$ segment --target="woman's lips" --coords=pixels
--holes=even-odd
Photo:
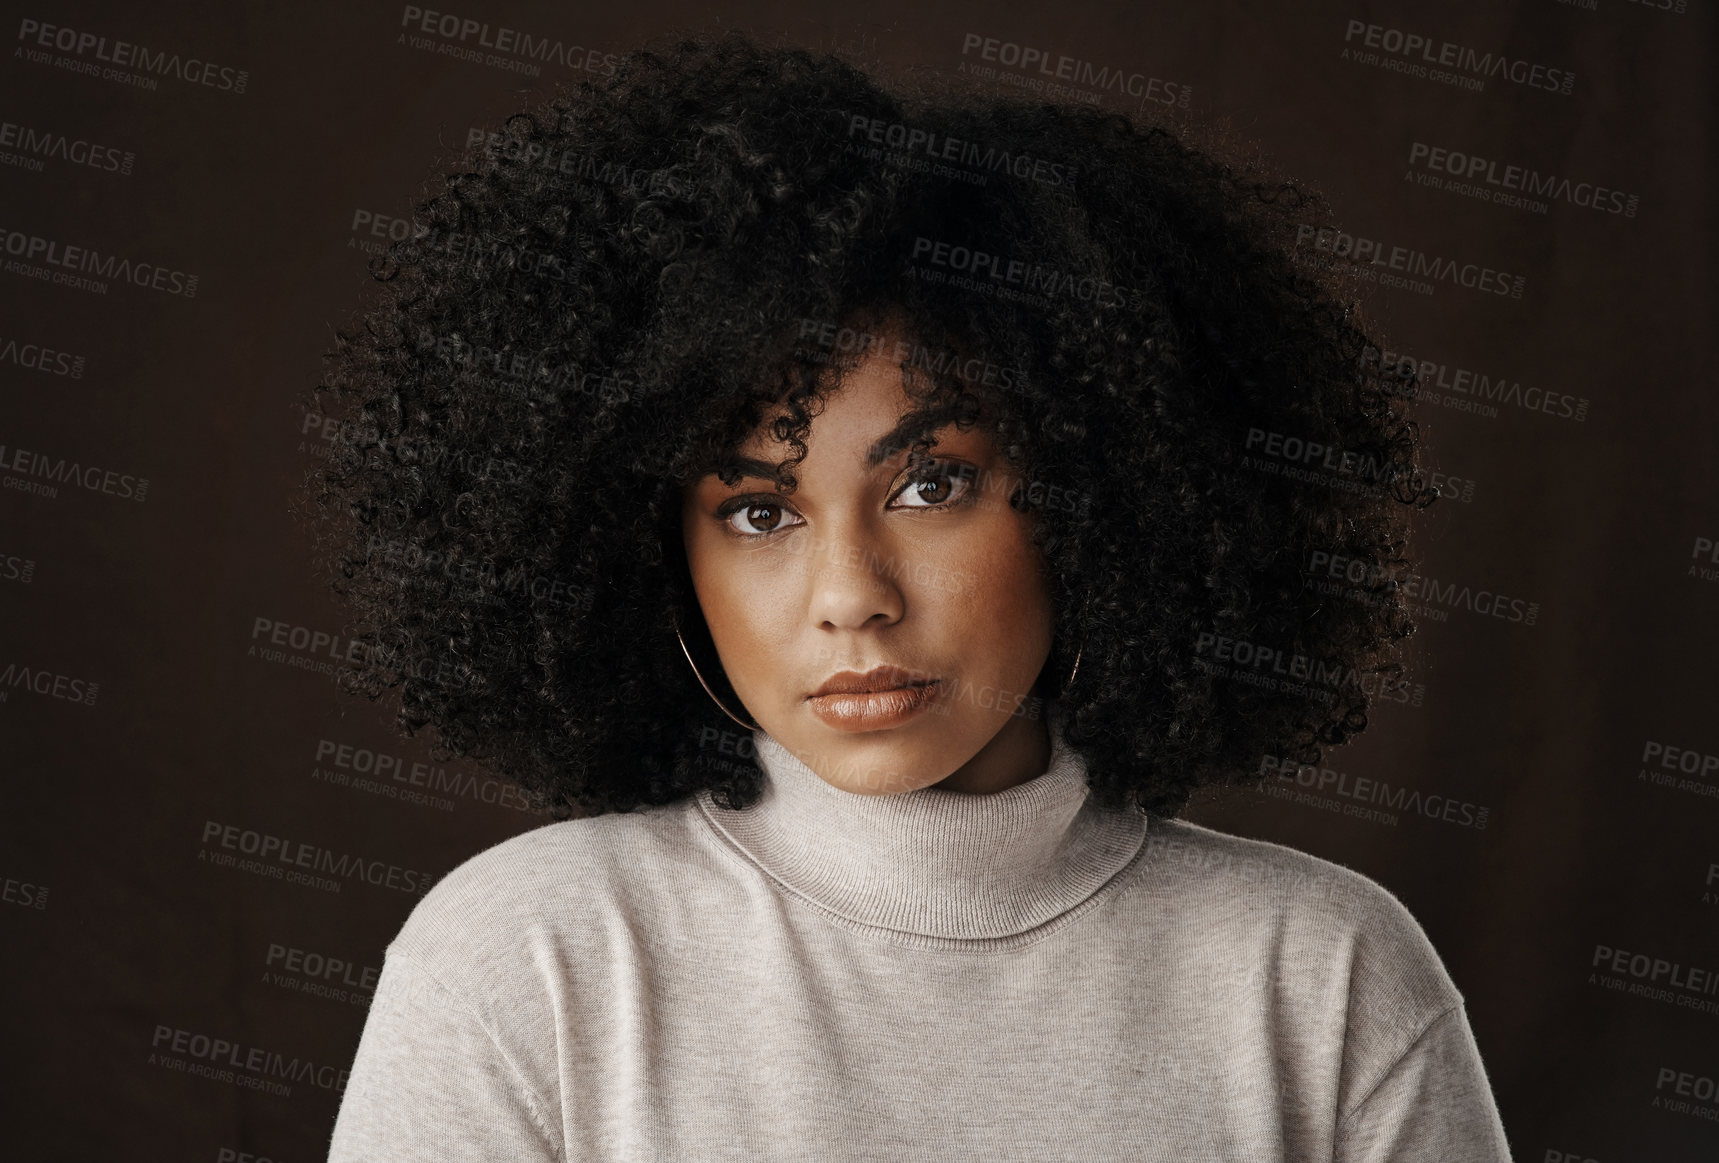
[[[826,724],[839,730],[854,732],[875,731],[899,726],[932,705],[941,694],[941,681],[934,679],[881,691],[836,693],[812,696],[807,700],[813,712]]]

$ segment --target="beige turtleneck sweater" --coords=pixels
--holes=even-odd
[[[1460,995],[1412,914],[1376,881],[1302,852],[1177,821],[1100,811],[1086,795],[1085,768],[1052,719],[1053,760],[1044,775],[996,794],[968,795],[936,788],[872,797],[834,789],[762,731],[752,736],[769,779],[763,801],[740,813],[720,809],[704,794],[658,809],[554,823],[501,843],[458,866],[420,902],[390,946],[332,1136],[332,1163],[424,1161],[986,1160],[1496,1163],[1510,1154]]]

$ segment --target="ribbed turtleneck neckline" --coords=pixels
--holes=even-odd
[[[996,794],[968,794],[931,786],[904,793],[869,796],[832,786],[765,731],[752,736],[766,779],[761,800],[739,812],[719,807],[705,791],[697,800],[712,823],[780,885],[851,921],[924,936],[951,938],[996,938],[1022,933],[1064,914],[1092,896],[1134,857],[1145,840],[1145,816],[1102,809],[1089,797],[1085,762],[1064,741],[1055,705],[1048,721],[1053,751],[1046,772]]]

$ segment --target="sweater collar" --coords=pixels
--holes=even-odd
[[[1061,709],[1050,703],[1051,760],[1045,773],[1001,792],[974,795],[933,787],[886,795],[862,795],[834,787],[761,729],[752,734],[766,782],[761,799],[738,812],[717,805],[706,790],[698,796],[699,805],[715,826],[781,886],[851,921],[918,935],[951,938],[993,938],[1018,934],[1054,919],[1088,899],[1134,857],[1145,840],[1146,816],[1103,810],[1088,795],[1085,760],[1063,742]]]

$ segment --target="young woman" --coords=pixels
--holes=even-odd
[[[846,63],[728,38],[630,55],[613,77],[510,119],[418,212],[419,234],[390,248],[381,303],[339,343],[322,394],[349,424],[320,481],[347,595],[373,649],[356,688],[399,691],[402,721],[530,786],[558,820],[469,858],[421,901],[391,945],[332,1138],[332,1160],[866,1159],[1494,1161],[1510,1155],[1460,995],[1417,922],[1388,890],[1339,864],[1177,820],[1195,786],[1256,780],[1263,761],[1310,762],[1363,728],[1372,702],[1404,697],[1394,646],[1412,630],[1399,599],[1406,516],[1431,500],[1401,398],[1335,283],[1292,262],[1294,232],[1325,224],[1317,199],[1119,114],[884,86]]]

